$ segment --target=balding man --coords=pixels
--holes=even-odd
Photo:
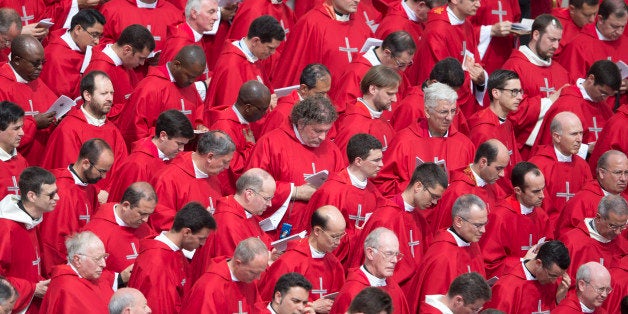
[[[115,157],[110,147],[104,140],[96,138],[83,143],[76,162],[65,167],[52,170],[52,173],[56,176],[60,199],[54,212],[50,214],[40,227],[40,237],[44,274],[49,275],[53,266],[65,263],[67,258],[64,243],[65,238],[77,232],[89,222],[92,214],[99,208],[98,189],[95,184],[105,177],[112,166]]]
[[[13,40],[11,46],[11,61],[0,67],[0,99],[6,100],[16,103],[25,111],[24,128],[24,136],[19,147],[20,151],[31,165],[41,165],[44,149],[51,130],[50,126],[54,120],[54,112],[45,113],[58,97],[38,78],[45,61],[43,47],[37,39],[29,35],[19,35]]]
[[[152,309],[147,305],[147,300],[139,290],[132,288],[121,288],[116,291],[111,298],[108,305],[109,314],[148,314],[152,313]]]
[[[602,198],[599,204],[597,212],[595,216],[586,218],[574,229],[560,236],[559,240],[563,241],[569,250],[572,261],[572,265],[568,271],[573,280],[576,276],[576,272],[577,266],[589,261],[595,261],[609,268],[613,267],[618,265],[623,253],[622,244],[621,242],[626,240],[621,237],[622,231],[626,229],[628,221],[628,204],[622,196],[616,195],[609,195]]]
[[[552,314],[596,313],[601,314],[607,312],[600,307],[608,297],[612,290],[611,285],[611,277],[606,267],[596,262],[589,262],[579,267],[576,276],[576,289],[569,292],[566,299],[557,306],[552,312]]]
[[[338,208],[331,206],[324,206],[317,209],[311,216],[311,232],[308,238],[300,240],[271,265],[260,280],[260,292],[264,301],[272,300],[273,284],[283,275],[290,272],[296,272],[305,276],[313,284],[309,296],[313,309],[318,313],[329,313],[334,300],[323,297],[328,294],[340,291],[344,283],[344,269],[338,260],[332,252],[336,249],[345,235],[346,223]]]
[[[140,246],[140,240],[152,233],[146,222],[154,210],[157,203],[157,197],[151,185],[146,182],[137,182],[128,187],[120,201],[103,204],[96,213],[93,218],[82,230],[92,231],[103,241],[106,251],[110,254],[106,269],[123,274],[122,282],[128,281],[129,271],[128,267],[136,261]]]
[[[585,218],[595,216],[599,202],[604,196],[609,194],[626,196],[626,189],[628,178],[628,158],[623,152],[616,150],[609,150],[598,159],[596,170],[596,180],[592,180],[586,183],[580,191],[571,199],[566,204],[557,222],[556,231],[556,235],[559,236],[574,228]]]
[[[184,299],[181,313],[256,313],[260,311],[265,311],[255,282],[268,266],[269,256],[267,246],[259,238],[249,238],[240,242],[236,248],[232,258],[226,256],[218,257],[212,260],[205,272],[194,285]]]
[[[577,154],[581,146],[583,133],[582,125],[578,117],[573,113],[568,111],[557,114],[551,122],[552,141],[553,145],[538,146],[538,151],[528,160],[539,167],[545,178],[548,199],[543,206],[550,219],[550,227],[555,229],[559,216],[567,201],[574,197],[577,192],[581,190],[585,183],[592,179],[588,163]]]
[[[375,229],[368,235],[363,244],[363,248],[365,252],[365,257],[364,262],[361,267],[349,270],[346,281],[335,300],[330,313],[335,314],[344,313],[349,307],[352,299],[362,290],[367,287],[378,287],[385,291],[391,296],[393,305],[395,312],[400,314],[411,313],[404,294],[399,286],[392,278],[396,265],[404,256],[399,250],[399,242],[397,237],[394,232],[385,228],[381,227]]]
[[[220,130],[229,135],[236,145],[236,150],[228,170],[222,176],[225,180],[224,184],[232,189],[235,188],[235,183],[244,170],[255,144],[256,139],[251,128],[251,124],[263,118],[268,111],[271,101],[271,97],[270,90],[263,84],[256,80],[252,80],[243,84],[240,88],[236,102],[231,107],[218,111],[206,111],[205,116],[205,121],[206,125],[211,125],[210,129],[215,130]]]
[[[146,77],[137,85],[123,109],[118,120],[118,125],[128,144],[132,142],[150,135],[149,130],[153,128],[160,113],[170,109],[179,110],[186,115],[195,127],[203,126],[200,117],[202,113],[203,103],[198,92],[193,84],[198,76],[204,72],[206,65],[204,50],[198,46],[190,45],[181,49],[172,61],[160,66],[151,68]]]
[[[21,33],[22,25],[19,14],[14,10],[10,8],[6,7],[7,8],[0,8],[0,36],[4,39],[0,41],[0,63],[4,63],[9,61],[8,55],[11,45],[11,41]]]

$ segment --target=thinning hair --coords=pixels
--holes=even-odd
[[[612,15],[618,18],[622,18],[627,14],[628,10],[628,5],[622,0],[605,0],[600,3],[598,13],[599,19],[598,21],[602,20],[606,20],[608,18]]]
[[[401,77],[399,75],[396,70],[390,68],[384,65],[378,65],[370,68],[361,80],[360,87],[362,94],[368,94],[371,85],[380,88],[385,88],[383,87],[391,88],[398,87],[400,82]]]
[[[283,275],[278,279],[275,285],[273,293],[280,292],[282,299],[284,298],[290,289],[296,287],[300,287],[309,292],[312,288],[312,284],[301,274],[296,272],[291,272]]]
[[[469,215],[473,206],[477,206],[480,210],[486,210],[486,203],[479,197],[473,194],[464,194],[456,199],[452,207],[452,219],[458,216],[467,220]]]
[[[354,162],[357,157],[361,158],[362,160],[366,160],[370,154],[372,150],[380,150],[383,148],[382,144],[378,139],[373,136],[369,134],[363,133],[359,133],[352,136],[349,141],[347,145],[346,151],[350,165]]]
[[[448,180],[447,173],[438,165],[434,163],[428,162],[417,166],[413,172],[411,179],[406,189],[411,189],[414,184],[421,182],[424,187],[429,188],[435,188],[439,186],[443,187],[444,189],[448,187]]]
[[[384,234],[390,234],[396,238],[397,238],[393,231],[387,228],[383,227],[378,227],[369,233],[366,238],[364,242],[364,250],[366,251],[367,248],[373,248],[378,249],[380,245],[380,241]]]
[[[168,139],[172,139],[178,137],[188,139],[192,139],[194,136],[194,130],[192,125],[188,118],[179,110],[172,109],[162,112],[157,119],[156,123],[155,132],[155,136],[159,138],[159,134],[163,131],[167,133]]]
[[[617,215],[622,216],[628,215],[628,204],[624,198],[620,195],[609,194],[603,197],[600,201],[598,205],[598,209],[597,211],[600,216],[605,219],[608,219],[611,212]]]
[[[134,288],[125,287],[119,289],[114,293],[109,302],[108,306],[109,314],[122,314],[126,308],[132,307],[137,301],[135,296],[143,294],[140,291]]]
[[[23,197],[21,199],[23,203],[28,203],[29,201],[27,197],[24,197],[31,191],[38,195],[41,193],[41,189],[44,184],[50,185],[55,183],[56,179],[54,175],[50,172],[40,167],[35,166],[31,166],[24,169],[20,175],[18,185],[20,192]]]
[[[5,8],[0,8],[0,34],[4,34],[8,33],[12,25],[16,25],[17,31],[21,33],[22,27],[22,23],[19,15],[14,9],[7,7],[3,7]]]
[[[475,272],[471,272],[469,273],[465,273],[455,278],[449,287],[447,294],[448,298],[453,298],[456,296],[461,296],[465,305],[473,304],[479,300],[486,301],[490,300],[492,295],[491,288],[483,277],[479,274]]]
[[[246,239],[239,242],[234,252],[234,259],[239,259],[242,263],[247,264],[254,260],[256,256],[268,254],[268,249],[264,243],[260,239],[256,237],[250,237]]]
[[[216,156],[224,156],[230,154],[234,152],[236,147],[229,135],[222,131],[218,130],[212,130],[203,134],[198,141],[197,150],[196,150],[198,154],[203,155],[207,154],[211,152]]]
[[[377,287],[366,287],[359,292],[352,301],[347,311],[350,314],[355,314],[359,313],[366,314],[381,314],[383,311],[387,314],[393,314],[393,304],[392,299],[388,293]]]
[[[272,177],[268,172],[262,169],[258,168],[252,168],[243,173],[240,177],[236,182],[236,194],[242,194],[246,189],[251,189],[258,192],[262,189],[264,181],[271,179]]]
[[[482,157],[487,159],[487,164],[489,165],[494,162],[497,158],[499,151],[499,147],[489,140],[484,142],[477,148],[474,159],[474,163],[479,163]]]
[[[493,72],[489,77],[487,85],[487,90],[489,97],[490,101],[495,100],[492,94],[492,90],[495,89],[502,90],[506,85],[509,80],[520,79],[518,74],[516,72],[508,70],[498,69]]]
[[[6,131],[10,124],[17,123],[19,119],[23,119],[25,113],[23,109],[18,105],[9,101],[5,100],[0,102],[0,131]]]
[[[525,177],[528,173],[532,173],[537,177],[543,174],[535,164],[525,161],[516,164],[513,168],[511,174],[511,182],[513,187],[519,187],[523,192],[526,187],[525,181]]]
[[[445,101],[451,104],[455,104],[458,98],[456,91],[451,87],[445,84],[438,82],[434,82],[424,89],[424,99],[425,107],[428,108],[433,109],[437,106],[439,101]]]
[[[171,230],[178,233],[184,228],[189,228],[194,235],[205,228],[212,230],[216,230],[216,222],[211,214],[204,206],[197,202],[190,202],[185,205],[176,213]]]
[[[86,32],[88,28],[93,26],[97,23],[104,26],[106,22],[105,18],[99,11],[94,9],[89,8],[87,9],[83,9],[79,11],[72,17],[70,26],[70,30],[73,30],[79,24]]]
[[[125,202],[125,201],[129,202],[131,208],[138,207],[141,200],[149,201],[153,201],[157,202],[157,196],[155,191],[153,187],[147,182],[135,182],[128,187],[125,191],[121,199],[121,203]]]
[[[103,243],[97,235],[90,231],[83,231],[75,234],[66,239],[65,244],[68,253],[67,256],[68,261],[72,261],[74,256],[77,255],[84,257],[85,251],[91,247],[101,246],[105,247]]]
[[[398,31],[391,33],[387,36],[384,39],[381,46],[382,50],[386,49],[390,50],[392,57],[399,57],[404,51],[411,55],[415,54],[416,48],[416,44],[412,37],[408,32],[404,31]]]
[[[106,78],[107,80],[111,80],[107,73],[99,70],[94,70],[86,74],[81,78],[80,85],[80,95],[85,102],[84,92],[88,92],[90,95],[94,95],[95,87],[96,83],[95,82],[96,77]]]
[[[335,122],[338,116],[336,109],[328,98],[321,95],[314,95],[303,100],[297,103],[293,108],[290,116],[290,120],[293,124],[306,126],[312,124],[329,124]]]
[[[93,138],[83,143],[79,152],[78,161],[86,159],[92,164],[96,164],[104,152],[108,151],[112,153],[112,150],[108,143],[104,140],[99,138]]]
[[[608,161],[611,156],[619,156],[624,158],[628,158],[625,153],[622,152],[618,150],[609,150],[602,154],[598,160],[596,167],[597,169],[604,168],[608,168],[609,166]]]
[[[545,269],[549,269],[555,264],[563,270],[566,270],[570,265],[571,259],[567,247],[560,241],[555,240],[553,241],[549,241],[542,244],[538,251],[537,255],[534,259],[541,260],[542,264]]]
[[[300,80],[300,84],[304,84],[310,89],[315,88],[317,83],[327,77],[331,77],[331,74],[329,70],[325,65],[318,63],[313,63],[306,66],[301,73]]]
[[[532,24],[531,33],[534,33],[534,31],[538,31],[540,36],[542,36],[547,30],[547,26],[552,25],[557,28],[562,30],[564,28],[563,27],[559,20],[555,17],[549,14],[542,14],[538,16],[537,16]]]

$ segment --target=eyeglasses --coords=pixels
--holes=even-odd
[[[461,216],[457,216],[459,217],[464,221],[474,226],[476,229],[480,229],[484,227],[488,224],[488,221],[487,221],[483,223],[474,223],[468,220]]]
[[[91,259],[96,263],[98,263],[101,261],[105,261],[108,259],[109,255],[110,254],[106,253],[104,255],[97,257],[92,257],[88,255],[80,253],[76,254],[78,255],[90,258]]]
[[[610,294],[613,290],[613,288],[611,287],[599,287],[599,288],[594,286],[589,282],[585,281],[585,284],[591,286],[597,294],[601,295],[605,293],[605,291],[607,295]]]
[[[334,241],[339,241],[348,233],[344,232],[341,234],[337,235],[333,235],[329,233],[325,230],[321,228],[322,231],[326,234]]]
[[[450,115],[453,116],[454,116],[458,113],[458,109],[456,108],[448,110],[437,111],[434,109],[430,109],[438,115],[442,117],[446,117]]]
[[[611,231],[621,231],[625,230],[628,226],[628,224],[618,225],[613,224],[609,223],[607,223],[608,227]]]
[[[8,36],[4,34],[0,34],[0,43],[2,43],[6,48],[10,47],[12,40],[10,40]]]
[[[258,196],[260,196],[265,202],[269,202],[271,201],[273,197],[271,196],[265,196],[256,191],[252,189],[246,189],[252,192]]]
[[[507,89],[499,88],[499,90],[506,91],[510,92],[510,95],[513,97],[515,97],[520,94],[523,95],[524,93],[525,92],[521,89]]]
[[[99,39],[103,38],[103,34],[102,33],[90,32],[88,31],[84,28],[82,28],[86,33],[90,35],[91,38],[95,40],[99,40]]]
[[[394,257],[398,261],[402,260],[402,259],[404,256],[404,254],[400,252],[384,251],[379,250],[375,248],[370,248],[377,253],[380,253],[385,259],[390,261]]]
[[[625,176],[623,177],[628,177],[628,170],[619,170],[611,171],[608,169],[600,167],[600,169],[604,170],[605,171],[609,172],[613,175],[618,177]]]
[[[424,185],[424,190],[428,192],[432,200],[436,201],[442,198],[442,195],[438,195],[432,192]]]
[[[96,169],[102,177],[103,176],[110,170],[99,169],[98,166],[97,168],[93,162],[89,161],[90,164],[92,168]]]
[[[409,62],[405,63],[399,62],[397,57],[395,57],[391,52],[391,57],[399,69],[400,68],[408,67],[412,65],[413,65],[413,61],[411,59]]]
[[[42,66],[46,63],[46,60],[44,59],[39,60],[35,61],[31,61],[23,57],[17,55],[15,56],[27,62],[33,66],[34,68],[38,68]]]

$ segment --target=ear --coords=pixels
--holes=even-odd
[[[378,89],[375,85],[369,85],[369,94],[373,95],[377,93]]]
[[[82,94],[82,96],[84,100],[85,103],[90,102],[91,102],[92,95],[88,92],[90,91],[84,90]]]
[[[490,90],[492,97],[493,95],[493,99],[494,99],[498,98],[501,91],[499,89],[495,88],[493,88],[492,90],[491,88],[491,92]]]
[[[131,205],[129,201],[125,201],[120,204],[123,208],[126,208],[130,209],[131,207]]]
[[[281,302],[281,297],[282,299],[281,293],[280,291],[276,291],[273,297],[274,300],[273,301],[278,304],[282,303]]]
[[[261,39],[258,37],[254,37],[250,39],[250,41],[252,45],[256,45],[260,43],[261,43]]]
[[[133,52],[133,48],[129,45],[127,44],[122,47],[123,54],[132,54]]]
[[[35,192],[33,191],[28,191],[26,197],[29,202],[34,202],[35,197],[37,196]]]
[[[540,32],[538,30],[534,30],[532,33],[532,39],[533,39],[538,41],[540,37]]]
[[[418,181],[414,184],[413,191],[414,189],[414,193],[418,193],[421,189],[425,188],[424,187],[422,183],[423,182]]]
[[[553,142],[559,142],[561,137],[561,135],[560,134],[556,132],[552,132],[552,138]]]
[[[523,193],[523,192],[521,188],[519,187],[514,187],[513,189],[516,195],[524,194]]]
[[[488,162],[486,157],[481,157],[479,163],[480,167],[484,167],[488,166]]]
[[[164,141],[168,140],[168,134],[164,131],[163,130],[161,131],[160,132],[158,136],[159,140]]]

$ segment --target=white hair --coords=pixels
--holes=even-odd
[[[426,88],[424,90],[424,100],[426,108],[434,108],[438,105],[438,101],[446,101],[451,104],[455,104],[458,98],[456,91],[446,84],[436,82],[431,84]]]

